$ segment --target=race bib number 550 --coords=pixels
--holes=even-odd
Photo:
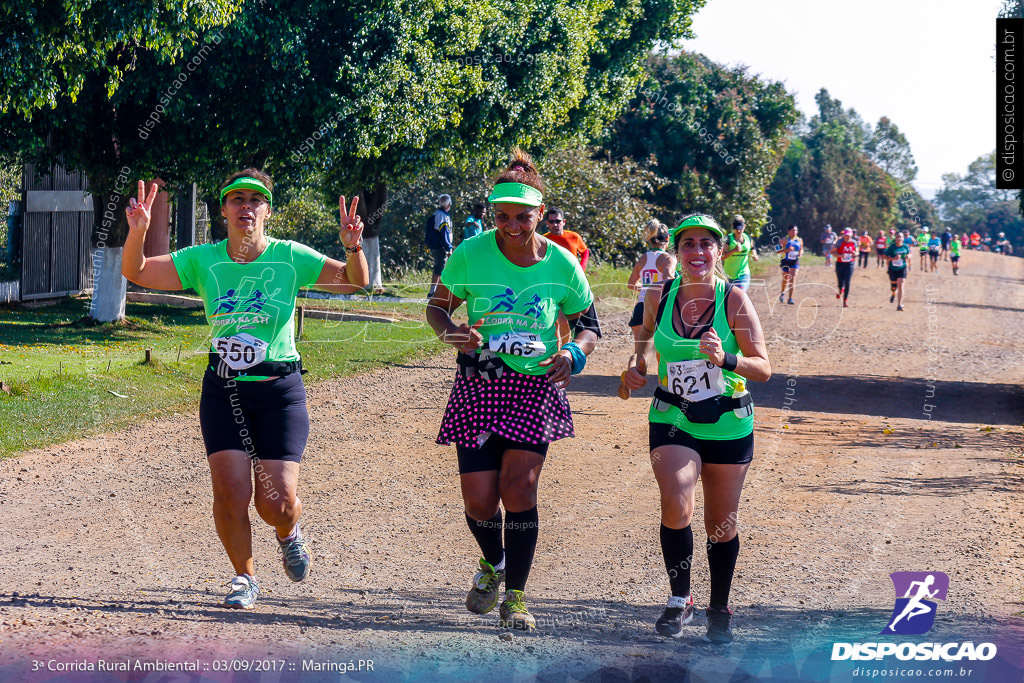
[[[724,393],[726,386],[721,368],[706,360],[692,360],[666,363],[666,373],[669,391],[690,401],[699,401]]]
[[[249,334],[241,334],[230,337],[214,338],[213,345],[220,358],[231,368],[235,370],[244,370],[265,361],[268,343]]]
[[[510,331],[503,333],[490,335],[488,348],[495,353],[532,358],[542,356],[546,349],[538,334],[515,331]]]

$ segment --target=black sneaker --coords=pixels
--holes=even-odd
[[[892,303],[893,303],[895,299],[895,295],[893,293],[890,297],[889,302]]]
[[[732,612],[726,607],[709,607],[706,609],[707,625],[707,637],[710,642],[717,644],[726,644],[733,641],[733,637],[730,625]]]
[[[659,634],[670,637],[677,638],[682,635],[682,626],[691,622],[693,618],[693,600],[691,596],[682,597],[671,596],[663,613],[656,623],[655,628]]]

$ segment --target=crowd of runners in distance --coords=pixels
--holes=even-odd
[[[825,225],[819,240],[820,252],[825,258],[826,267],[835,259],[837,286],[836,299],[842,299],[842,307],[848,307],[852,275],[856,268],[868,268],[872,251],[874,252],[876,269],[886,268],[890,283],[889,303],[896,303],[896,311],[903,311],[904,286],[913,267],[913,250],[918,252],[918,267],[923,274],[939,272],[939,262],[950,262],[952,275],[959,275],[961,252],[968,250],[991,250],[1006,254],[1012,253],[1012,247],[1001,231],[995,240],[984,239],[977,232],[956,234],[948,226],[941,234],[925,225],[915,234],[893,228],[877,231],[874,237],[865,229],[858,236],[853,228],[847,227],[837,234],[830,225]],[[783,275],[783,290],[779,297],[780,303],[788,286],[791,291],[799,256],[804,250],[795,226],[790,229],[789,240],[780,245]],[[794,303],[790,294],[789,303]]]
[[[457,245],[452,241],[451,198],[442,194],[425,227],[434,262],[434,277],[424,317],[435,334],[456,351],[451,389],[435,442],[454,447],[467,529],[481,551],[464,605],[471,612],[484,615],[497,608],[501,626],[529,631],[538,627],[525,598],[541,525],[540,478],[550,446],[576,434],[566,388],[584,368],[602,333],[585,270],[590,253],[580,234],[567,230],[565,212],[546,203],[544,182],[531,157],[516,148],[485,202],[474,204]],[[313,557],[300,525],[299,471],[310,428],[301,360],[295,345],[294,314],[298,292],[305,287],[345,293],[364,290],[370,281],[356,199],[339,198],[339,233],[346,260],[336,260],[299,243],[268,237],[264,224],[273,211],[273,181],[266,173],[251,167],[228,176],[220,191],[221,212],[229,227],[226,241],[183,248],[166,256],[146,257],[142,251],[157,187],[139,183],[138,196],[129,202],[122,272],[133,283],[152,289],[194,289],[204,301],[211,339],[198,412],[213,487],[213,523],[234,571],[223,606],[252,609],[260,598],[248,505],[273,529],[287,578],[297,582],[308,578]],[[707,638],[716,644],[733,641],[729,597],[740,546],[738,510],[747,471],[753,459],[755,406],[747,383],[768,381],[772,373],[761,324],[747,292],[758,253],[743,216],[734,215],[727,230],[709,215],[691,214],[672,227],[653,219],[642,230],[646,247],[626,282],[638,297],[629,322],[635,344],[620,376],[619,397],[626,399],[655,379],[654,397],[647,408],[650,460],[661,499],[657,533],[666,570],[669,597],[653,628],[662,635],[679,638],[696,613],[690,582],[695,542],[692,524],[698,482],[703,490],[703,525],[710,590],[703,603]],[[854,271],[869,267],[871,252],[890,277],[890,301],[902,311],[903,289],[917,246],[921,271],[934,272],[942,259],[957,275],[961,250],[983,248],[980,235],[884,232],[826,229],[819,241],[828,266],[834,261],[841,304],[847,306]],[[782,274],[779,301],[791,304],[805,246],[796,225],[776,247]],[[555,447],[571,458],[572,447],[564,442]],[[483,226],[489,210],[495,227]]]

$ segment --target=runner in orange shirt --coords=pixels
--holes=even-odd
[[[579,260],[585,271],[589,257],[589,250],[581,237],[578,233],[564,229],[565,223],[564,214],[561,209],[553,207],[547,211],[545,219],[548,231],[544,236],[551,241],[566,249]]]

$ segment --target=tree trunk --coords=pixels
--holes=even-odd
[[[377,237],[380,223],[386,211],[388,204],[388,192],[387,185],[382,182],[369,184],[360,194],[360,205],[357,210],[364,223],[364,237]]]
[[[99,322],[112,322],[125,318],[126,279],[121,275],[121,264],[122,246],[127,235],[127,222],[124,211],[129,199],[129,194],[93,194],[94,208],[94,224],[92,232],[91,254],[93,269],[93,293],[90,305],[89,317]]]
[[[89,314],[91,318],[99,322],[113,322],[125,318],[126,285],[127,281],[121,273],[122,247],[98,247],[92,249],[94,285]]]
[[[213,243],[227,239],[227,228],[226,221],[221,214],[221,205],[218,198],[208,196],[205,200],[207,206],[210,223],[210,242]]]

